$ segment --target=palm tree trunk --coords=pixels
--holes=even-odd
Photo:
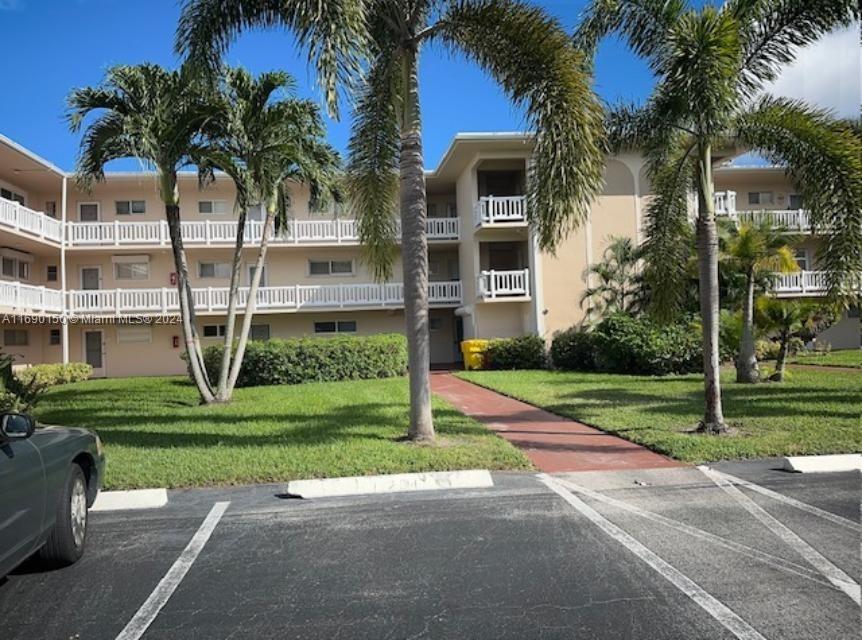
[[[191,292],[188,269],[181,233],[179,205],[175,203],[166,203],[165,208],[177,276],[178,295],[181,319],[187,356],[193,380],[198,389],[202,403],[211,404],[215,399],[206,372],[203,362],[194,319],[194,302]]]
[[[723,415],[720,382],[718,246],[718,237],[714,211],[711,149],[709,144],[701,144],[699,151],[699,180],[698,184],[699,212],[697,223],[697,244],[700,293],[700,306],[703,329],[703,351],[705,402],[705,413],[700,429],[710,433],[719,433],[727,430]]]
[[[788,333],[782,331],[780,334],[780,347],[777,355],[776,364],[776,369],[771,379],[777,382],[783,382],[785,371],[786,360],[790,338]]]
[[[759,373],[754,344],[754,324],[753,315],[755,282],[753,270],[749,270],[746,276],[746,289],[743,304],[742,333],[739,353],[736,364],[736,380],[740,383],[756,383],[759,379]]]
[[[276,202],[274,198],[267,206],[267,211],[262,233],[261,244],[255,264],[255,268],[251,280],[242,324],[226,388],[227,399],[229,400],[239,375],[256,306],[256,296],[262,276],[269,240],[274,222],[276,210]]]
[[[246,218],[246,212],[242,210],[239,214],[228,297],[228,306],[223,350],[216,393],[216,397],[219,402],[228,402],[231,396],[232,386],[228,389],[228,381],[231,365],[231,358],[233,351],[234,333],[239,282],[240,281],[242,252],[244,243],[244,233]]]
[[[415,441],[433,441],[435,437],[431,407],[430,374],[430,339],[428,317],[428,266],[426,224],[426,194],[419,100],[417,57],[418,51],[409,48],[404,55],[404,79],[407,89],[404,102],[401,131],[400,176],[402,247],[406,333],[407,338],[410,398],[410,419],[408,438]]]

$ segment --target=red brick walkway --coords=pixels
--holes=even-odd
[[[432,373],[432,390],[467,415],[479,421],[521,449],[539,470],[546,472],[637,469],[685,466],[680,463],[633,443],[572,420],[558,416],[462,380],[448,373]]]

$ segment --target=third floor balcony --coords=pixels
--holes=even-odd
[[[808,213],[805,209],[780,209],[738,210],[737,205],[737,194],[733,191],[719,191],[714,194],[715,210],[716,216],[720,218],[724,217],[735,222],[748,222],[757,224],[763,221],[767,221],[774,227],[781,227],[790,232],[805,232],[812,231]]]

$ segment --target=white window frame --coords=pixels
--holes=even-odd
[[[119,261],[114,263],[114,279],[118,281],[145,281],[150,279],[149,261],[137,261],[133,262],[129,261]],[[142,276],[135,276],[133,268],[129,273],[129,277],[121,276],[120,273],[120,267],[127,265],[134,267],[135,266],[143,266],[145,270]]]
[[[750,205],[765,206],[763,205],[772,206],[775,202],[775,193],[772,191],[748,191],[748,204]],[[752,202],[750,197],[754,194],[757,194],[757,202]],[[764,196],[768,195],[769,202],[764,202]]]
[[[152,343],[152,328],[149,326],[119,326],[116,335],[117,344],[147,344]]]
[[[215,280],[221,280],[230,279],[232,266],[230,262],[218,261],[198,261],[198,276],[200,279]],[[214,265],[213,274],[212,276],[203,275],[202,271],[202,267],[209,264]],[[220,276],[218,272],[218,265],[225,265],[227,268],[225,275]]]
[[[218,339],[223,338],[226,333],[226,324],[205,324],[202,328],[201,337],[205,339]],[[216,336],[207,336],[206,331],[207,327],[216,327]]]
[[[102,220],[101,211],[101,203],[97,201],[87,201],[83,202],[78,202],[77,205],[78,222],[89,222],[87,221],[83,221],[81,217],[81,207],[88,205],[94,205],[96,208],[96,218],[95,222],[99,222]]]
[[[321,320],[313,322],[313,326],[314,334],[319,335],[331,335],[344,333],[353,334],[358,333],[358,322],[355,320]],[[326,323],[332,323],[334,326],[334,331],[322,331],[318,330],[318,326]],[[342,330],[341,324],[352,323],[354,327],[353,330]]]
[[[811,265],[809,252],[807,248],[797,248],[794,254],[794,258],[796,262],[799,267],[800,271],[807,271],[811,270]],[[804,263],[804,267],[800,262],[800,261]]]
[[[310,277],[352,277],[356,275],[355,262],[353,258],[345,259],[321,259],[309,258],[307,262],[307,275]],[[332,264],[336,262],[350,262],[351,267],[350,272],[340,272],[334,273],[332,269]],[[312,263],[328,263],[328,273],[313,273],[311,267]]]
[[[30,254],[9,248],[0,249],[0,277],[20,281],[30,281],[33,275],[34,257]],[[3,270],[3,261],[9,260],[12,264],[12,275],[6,274]],[[22,267],[25,272],[22,274]]]
[[[78,273],[79,279],[79,288],[83,291],[83,280],[84,282],[83,274],[84,269],[96,269],[98,273],[99,288],[96,290],[101,290],[103,282],[103,274],[102,265],[80,265]]]
[[[146,215],[146,200],[138,200],[131,199],[127,200],[115,200],[115,215],[120,217],[131,216]],[[118,209],[121,203],[124,203],[128,205],[128,213],[120,213]],[[135,212],[133,207],[134,203],[143,203],[143,211]]]
[[[229,209],[227,200],[198,200],[198,213],[201,215],[216,215],[218,216],[227,215]],[[203,204],[209,203],[211,211],[207,212],[201,210]],[[224,209],[221,211],[216,211],[216,205],[223,205],[217,208]]]

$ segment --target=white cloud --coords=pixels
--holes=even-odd
[[[858,116],[862,94],[862,50],[859,39],[859,24],[846,29],[830,33],[817,42],[800,50],[794,63],[785,68],[771,87],[766,87],[769,93],[807,101],[813,105],[834,110],[837,115],[845,117]]]

